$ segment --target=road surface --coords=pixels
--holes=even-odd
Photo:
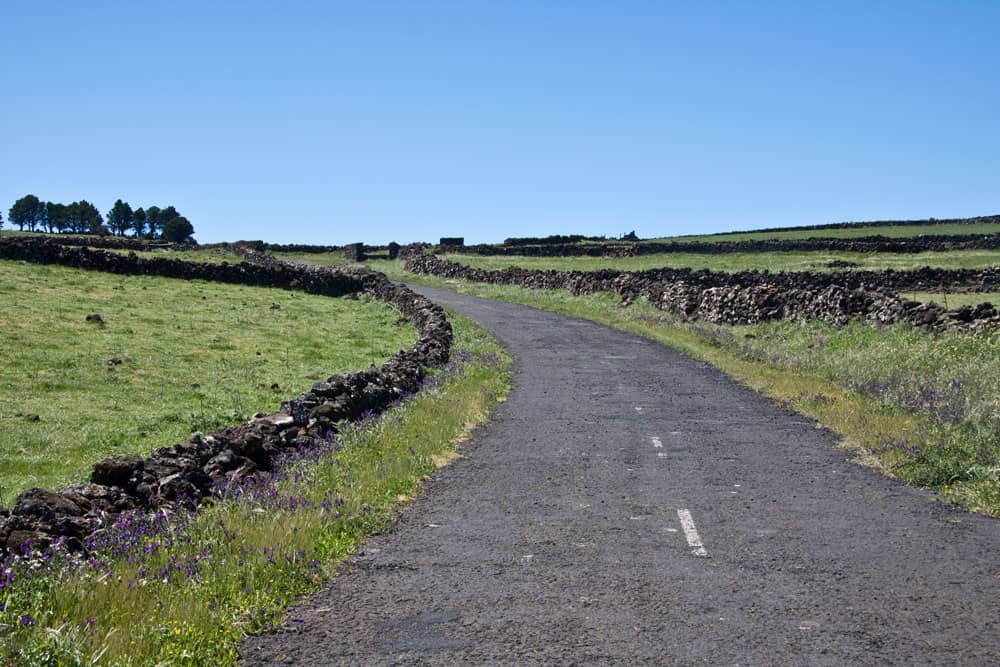
[[[966,513],[935,501],[927,494],[848,462],[834,435],[801,416],[782,409],[711,368],[656,343],[589,322],[524,307],[418,287],[436,301],[476,319],[492,331],[516,361],[512,393],[465,447],[465,457],[434,475],[423,494],[404,510],[397,531],[369,540],[330,587],[291,612],[283,631],[247,640],[240,651],[246,664],[729,664],[752,665],[791,664],[1000,664],[1000,521]]]

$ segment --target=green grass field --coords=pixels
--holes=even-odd
[[[343,256],[342,252],[338,251],[329,253],[307,253],[279,252],[269,253],[280,259],[302,262],[326,266],[337,266],[355,264],[352,262],[348,262]],[[369,266],[368,261],[362,265]]]
[[[935,302],[949,309],[959,308],[963,306],[975,306],[985,302],[996,304],[1000,304],[1000,292],[904,292],[900,295],[905,298],[923,302]]]
[[[940,223],[931,225],[891,225],[882,227],[858,225],[847,228],[814,230],[760,231],[751,231],[728,234],[712,234],[670,237],[649,239],[653,242],[729,242],[749,240],[776,239],[838,238],[857,238],[869,236],[883,236],[891,238],[906,238],[923,235],[929,236],[942,235],[980,235],[1000,233],[1000,223]]]
[[[216,248],[210,249],[179,250],[165,249],[154,249],[146,251],[133,251],[112,249],[108,251],[126,255],[132,252],[143,259],[164,258],[181,260],[190,262],[213,263],[219,263],[226,262],[232,264],[237,264],[244,261],[241,256]]]
[[[50,488],[86,478],[93,463],[112,453],[145,454],[155,447],[182,441],[194,430],[206,431],[247,419],[257,411],[276,411],[282,399],[291,397],[333,373],[358,370],[383,361],[418,337],[412,325],[398,323],[398,313],[383,303],[369,300],[335,299],[282,290],[146,277],[130,277],[0,260],[0,287],[4,308],[0,316],[0,409],[4,454],[0,464],[1,505],[9,504],[17,492],[34,485]],[[100,313],[104,325],[86,322],[87,314]]]

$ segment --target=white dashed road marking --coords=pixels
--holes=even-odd
[[[707,557],[708,554],[702,543],[689,510],[685,509],[678,509],[677,514],[689,546],[692,547],[692,553],[697,556],[703,557]]]

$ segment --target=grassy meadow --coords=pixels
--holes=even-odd
[[[460,456],[460,444],[474,425],[482,422],[509,387],[509,361],[491,337],[471,321],[449,313],[456,335],[451,364],[434,374],[425,391],[374,420],[345,427],[326,447],[284,461],[273,476],[220,491],[217,502],[193,515],[137,514],[98,534],[87,559],[59,553],[45,559],[15,558],[0,563],[0,660],[4,664],[235,665],[240,639],[278,624],[296,597],[318,589],[336,573],[338,563],[357,548],[364,536],[388,530],[400,507],[420,491],[421,479]]]
[[[87,478],[91,464],[112,453],[145,454],[155,447],[180,442],[194,430],[206,431],[245,420],[257,411],[274,412],[282,399],[291,397],[333,373],[356,370],[384,360],[416,339],[418,333],[389,306],[369,299],[335,299],[275,289],[137,276],[125,276],[0,260],[0,287],[4,308],[0,316],[0,409],[4,454],[0,462],[0,505],[9,505],[19,491],[35,486],[50,488]],[[87,314],[101,314],[103,325],[86,321]]]
[[[1000,331],[991,335],[932,334],[904,324],[880,329],[858,323],[839,328],[820,322],[771,322],[750,326],[728,326],[682,321],[641,301],[623,309],[615,295],[607,293],[576,297],[562,290],[541,290],[449,280],[406,273],[401,262],[378,261],[366,263],[395,279],[460,291],[469,294],[524,304],[592,320],[659,341],[713,365],[747,385],[826,426],[843,437],[843,444],[860,462],[915,485],[931,488],[943,499],[986,514],[1000,516]],[[968,295],[976,302],[984,300],[983,295]]]
[[[107,251],[126,255],[133,253],[139,257],[145,259],[164,258],[181,260],[190,262],[213,263],[224,263],[237,264],[244,261],[242,257],[219,248],[205,248],[182,250],[178,250],[163,248],[157,248],[143,251],[135,251],[112,249]]]

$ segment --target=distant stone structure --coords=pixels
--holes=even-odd
[[[464,247],[464,237],[441,237],[439,246],[456,247]]]
[[[363,243],[352,243],[344,246],[344,258],[350,261],[361,262],[365,261],[366,257]]]
[[[387,247],[388,259],[393,260],[397,259],[399,254],[400,246],[397,242],[390,242]]]

